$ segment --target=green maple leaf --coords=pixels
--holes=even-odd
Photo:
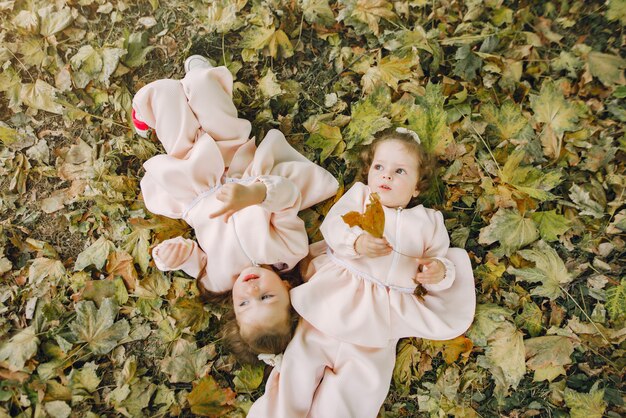
[[[77,303],[76,307],[77,317],[69,326],[71,330],[75,335],[78,342],[85,342],[91,351],[95,354],[105,354],[111,351],[124,338],[128,336],[130,328],[128,323],[125,319],[115,322],[115,318],[118,311],[118,305],[112,298],[105,298],[98,310],[92,301],[82,301]]]
[[[607,405],[604,399],[604,389],[598,390],[595,384],[589,393],[579,393],[569,388],[565,388],[564,393],[565,404],[570,408],[570,414],[571,418],[602,418]]]
[[[488,226],[481,229],[479,236],[479,243],[488,245],[496,242],[500,242],[500,249],[506,256],[510,255],[518,249],[533,242],[539,238],[539,232],[533,220],[524,217],[516,210],[500,208],[492,217]]]
[[[321,150],[320,157],[320,162],[324,162],[330,155],[337,154],[336,150],[343,151],[345,144],[339,127],[327,125],[326,123],[320,122],[315,123],[311,132],[311,136],[307,139],[306,144],[311,147]]]
[[[535,212],[531,214],[531,217],[538,226],[541,237],[544,241],[551,242],[557,240],[559,235],[563,234],[569,229],[571,222],[563,216],[556,213],[556,210],[553,210],[545,212]]]
[[[619,20],[622,25],[626,25],[626,0],[608,0],[608,9],[605,15],[607,19],[612,21]]]
[[[526,372],[525,357],[525,349],[523,339],[523,333],[517,329],[514,325],[508,322],[505,322],[493,332],[490,337],[485,352],[486,362],[485,366],[490,370],[496,384],[496,394],[499,396],[503,395],[509,387],[516,388]]]
[[[175,342],[170,356],[164,358],[161,363],[161,368],[163,372],[170,376],[170,382],[175,383],[189,383],[205,375],[209,368],[209,361],[213,355],[211,352],[210,347],[206,345],[198,350],[196,342],[189,342],[183,339],[180,339]]]
[[[516,136],[528,123],[527,119],[522,114],[518,106],[510,100],[506,100],[499,109],[491,103],[489,103],[481,107],[481,113],[490,126],[499,138],[503,140],[508,140],[516,137]]]
[[[354,27],[356,35],[362,35],[370,31],[379,36],[379,23],[381,19],[393,20],[396,16],[393,11],[393,5],[386,0],[340,0],[340,3],[344,8],[340,10],[337,19],[339,21],[345,21],[346,24]]]
[[[467,332],[467,335],[475,345],[482,347],[486,346],[489,338],[497,328],[501,326],[503,323],[512,318],[512,311],[504,307],[493,304],[477,304],[474,320],[470,328]]]
[[[530,103],[536,120],[544,125],[541,137],[545,155],[555,158],[559,157],[562,144],[562,139],[565,132],[570,131],[578,130],[578,121],[585,111],[585,106],[580,104],[571,102],[565,99],[564,95],[558,88],[554,82],[548,81],[543,83],[539,95],[530,94]]]
[[[561,287],[574,279],[570,274],[556,251],[543,241],[539,241],[534,249],[526,250],[522,250],[518,252],[524,259],[531,261],[535,263],[535,267],[531,268],[521,268],[521,269],[510,267],[507,271],[511,274],[515,274],[518,279],[533,283],[541,283],[541,285],[534,288],[531,292],[532,295],[547,297],[552,300],[565,295]]]
[[[9,339],[0,346],[0,361],[6,361],[8,365],[9,370],[14,371],[22,371],[27,361],[36,354],[38,347],[40,341],[32,325],[28,327],[23,329]]]
[[[102,378],[97,375],[96,371],[98,367],[95,362],[89,362],[84,364],[81,368],[76,368],[72,369],[69,375],[71,393],[73,402],[79,402],[83,400],[91,398],[93,393],[96,392]]]
[[[229,388],[222,389],[211,375],[203,377],[189,394],[187,400],[191,408],[191,412],[201,416],[218,417],[224,415],[232,410],[232,405],[235,399],[236,393]]]
[[[22,85],[20,92],[20,98],[22,102],[32,108],[46,111],[51,113],[60,114],[64,114],[64,108],[61,104],[57,102],[56,97],[57,89],[39,78],[33,83],[26,83]]]
[[[148,416],[142,411],[149,406],[152,396],[158,387],[151,382],[149,378],[143,376],[138,382],[134,383],[130,386],[130,394],[119,404],[118,408],[127,411],[128,415],[133,417]]]
[[[206,328],[209,323],[210,313],[205,309],[205,305],[199,299],[183,298],[179,298],[172,308],[172,315],[177,321],[177,325],[181,330],[189,326],[193,332],[198,332]]]
[[[482,67],[482,60],[479,56],[472,52],[469,45],[463,45],[457,49],[455,56],[456,62],[453,73],[465,80],[471,81],[476,77],[477,71]]]
[[[99,53],[91,45],[84,45],[77,51],[75,55],[70,58],[70,62],[72,69],[76,71],[80,69],[88,75],[94,76],[100,73],[103,68],[103,60]]]
[[[523,150],[517,150],[509,156],[501,172],[501,180],[505,183],[509,184],[532,197],[543,201],[553,199],[554,195],[548,191],[560,184],[561,180],[561,174],[556,171],[545,172],[537,169],[531,166],[520,166],[526,154]]]
[[[50,277],[54,282],[65,275],[66,271],[61,261],[44,258],[36,258],[33,262],[29,269],[29,282],[34,285],[40,284],[44,279]]]
[[[429,82],[426,87],[424,96],[416,96],[416,104],[412,109],[408,117],[408,128],[416,132],[419,136],[422,144],[426,150],[437,155],[442,155],[447,147],[453,140],[452,132],[447,123],[447,113],[443,107],[445,99],[442,93],[441,86],[433,84]]]
[[[574,346],[570,338],[563,336],[551,335],[528,339],[524,341],[527,359],[526,364],[529,369],[535,371],[535,381],[543,380],[544,377],[551,382],[557,375],[565,374],[565,370],[563,366],[571,363],[571,355],[574,350]],[[547,376],[545,371],[549,371]]]
[[[244,364],[241,369],[235,372],[234,384],[238,393],[249,393],[257,389],[261,384],[263,380],[264,370],[265,369],[264,364],[256,365]]]
[[[169,278],[160,271],[155,269],[150,274],[146,276],[138,282],[134,292],[135,295],[141,298],[150,299],[155,299],[167,294],[171,286],[171,282]]]
[[[335,22],[335,17],[333,12],[329,5],[329,0],[302,0],[301,5],[303,12],[303,16],[308,23],[315,23],[324,26],[332,26]]]
[[[122,60],[123,63],[129,67],[135,68],[145,64],[147,54],[154,49],[154,46],[147,46],[148,40],[148,34],[144,32],[137,32],[129,35],[125,42],[124,46],[127,51]]]
[[[515,317],[515,321],[516,325],[522,327],[528,331],[530,335],[534,337],[540,334],[543,329],[543,315],[541,310],[533,301],[523,303],[523,310],[520,314]]]
[[[253,26],[245,30],[242,34],[242,39],[240,43],[240,47],[249,49],[258,50],[262,49],[268,45],[271,39],[275,32],[275,28],[271,27],[266,28],[257,26]]]
[[[572,53],[567,51],[561,51],[559,57],[555,58],[551,61],[551,65],[555,71],[566,71],[568,76],[572,78],[577,78],[577,71],[581,68],[583,63],[582,60]]]
[[[600,80],[605,86],[612,86],[616,84],[625,84],[626,80],[624,77],[624,68],[626,68],[626,60],[618,56],[592,51],[587,55],[587,64],[592,75]]]
[[[626,317],[626,279],[622,279],[620,285],[611,287],[612,288],[607,289],[606,294],[607,300],[605,305],[610,315],[611,319],[616,320]]]
[[[369,68],[364,75],[361,80],[364,92],[368,93],[372,91],[378,83],[382,82],[397,91],[399,81],[410,78],[413,74],[411,68],[415,63],[413,56],[408,55],[403,58],[390,55],[381,59],[377,66]]]
[[[268,69],[266,73],[259,81],[259,89],[262,94],[265,98],[271,98],[279,95],[283,93],[283,91],[280,85],[277,80],[276,76],[272,70]]]
[[[48,37],[62,31],[63,30],[70,26],[73,21],[72,13],[72,9],[68,7],[65,7],[55,12],[55,6],[50,5],[37,11],[40,17],[40,34],[45,37]]]
[[[408,394],[413,376],[414,369],[420,358],[420,350],[412,343],[410,339],[405,339],[400,342],[397,352],[395,365],[393,372],[393,379],[396,389],[399,389],[401,393]]]
[[[109,254],[116,246],[111,242],[102,236],[86,249],[80,253],[77,257],[74,268],[74,271],[79,271],[92,264],[98,269],[102,269],[107,260]]]
[[[209,5],[207,15],[207,24],[209,32],[227,33],[241,27],[245,23],[238,12],[246,5],[247,0],[239,0],[235,1],[231,0],[216,0]]]
[[[569,197],[576,205],[580,211],[580,215],[588,215],[598,219],[602,218],[604,215],[604,208],[597,202],[592,199],[589,192],[584,189],[576,184],[573,184],[570,190]]]
[[[387,86],[379,86],[368,96],[351,106],[351,120],[344,132],[344,138],[346,138],[346,145],[348,150],[357,145],[362,146],[370,144],[373,140],[374,134],[391,126],[391,122],[385,114],[390,104],[390,96]]]

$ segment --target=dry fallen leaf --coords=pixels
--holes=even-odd
[[[384,230],[384,225],[385,221],[383,208],[377,193],[370,193],[370,203],[366,204],[366,211],[362,214],[358,212],[354,211],[349,212],[342,216],[342,219],[351,227],[358,226],[376,238],[382,238]]]

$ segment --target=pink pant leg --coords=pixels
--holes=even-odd
[[[163,79],[148,84],[139,90],[133,99],[133,106],[143,122],[155,129],[157,136],[162,143],[167,153],[177,158],[184,158],[192,146],[199,131],[200,125],[193,111],[189,106],[182,84],[179,80]]]
[[[333,368],[326,370],[313,400],[309,418],[375,418],[388,393],[396,357],[396,346],[395,342],[384,348],[367,348],[346,343],[342,343],[338,351]]]
[[[249,121],[237,117],[237,111],[232,101],[233,78],[226,66],[207,69],[196,69],[188,73],[181,81],[190,106],[203,130],[209,134],[215,141],[222,141],[248,139],[250,134],[251,126]]]
[[[301,320],[294,337],[285,351],[279,372],[275,368],[268,379],[264,395],[255,401],[247,416],[249,418],[305,418],[309,415],[309,411],[315,392],[327,366],[337,350],[338,343],[322,334],[305,321]]]

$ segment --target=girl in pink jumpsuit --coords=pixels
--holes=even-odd
[[[157,267],[164,271],[179,269],[196,278],[201,293],[225,293],[237,286],[239,302],[255,309],[269,307],[266,312],[238,321],[242,336],[261,334],[278,326],[277,316],[281,325],[290,322],[285,319],[290,308],[287,289],[270,269],[267,274],[257,266],[273,267],[277,271],[291,270],[308,252],[308,240],[303,221],[296,215],[299,211],[334,195],[338,185],[332,175],[303,156],[290,146],[281,132],[272,129],[257,148],[254,139],[249,139],[250,123],[238,117],[232,99],[233,77],[225,67],[212,68],[204,58],[204,64],[193,69],[181,80],[160,79],[141,88],[133,98],[133,118],[136,127],[152,127],[167,153],[155,156],[144,163],[146,172],[140,184],[146,206],[151,212],[172,218],[185,220],[195,231],[197,242],[181,237],[167,240],[155,247],[152,254]]]
[[[400,130],[386,132],[372,144],[366,163],[368,170],[368,185],[356,183],[330,210],[321,227],[328,248],[325,253],[311,260],[313,275],[306,283],[291,290],[291,303],[302,318],[293,338],[285,352],[280,369],[275,368],[269,378],[264,395],[255,402],[248,416],[258,418],[364,418],[376,416],[387,394],[394,366],[396,342],[402,337],[417,337],[440,340],[451,339],[463,333],[472,322],[475,306],[473,274],[468,254],[462,249],[449,249],[449,239],[441,213],[421,205],[409,207],[412,199],[425,189],[430,172],[428,160],[415,132]],[[349,227],[341,217],[351,211],[363,212],[372,192],[376,192],[380,197],[385,216],[384,238],[375,238],[358,227]],[[418,282],[429,291],[422,301],[413,294]]]

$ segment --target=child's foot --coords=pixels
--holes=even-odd
[[[201,55],[191,55],[186,59],[184,63],[184,67],[185,73],[189,73],[192,70],[199,68],[213,68],[213,65],[209,62],[207,58]]]
[[[134,108],[133,107],[131,115],[134,128],[137,134],[141,137],[147,139],[149,135],[149,131],[150,127],[144,122],[142,121]]]

